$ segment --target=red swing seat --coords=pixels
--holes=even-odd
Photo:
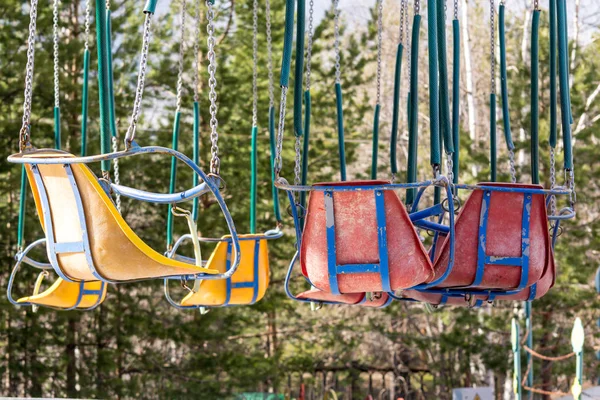
[[[474,190],[466,202],[455,223],[455,253],[453,269],[443,282],[437,287],[463,287],[487,289],[522,289],[531,285],[540,280],[552,255],[548,226],[545,198],[543,194],[530,194],[519,192],[502,192],[491,190]],[[449,264],[449,237],[446,237],[436,256],[434,265],[435,277],[429,281],[434,281],[444,274]],[[508,183],[484,183],[485,186],[506,188],[543,189],[541,185],[512,184]]]
[[[326,292],[338,294],[394,291],[398,289],[409,288],[427,281],[433,276],[432,264],[410,220],[407,212],[394,190],[382,190],[372,187],[361,189],[360,186],[378,186],[390,183],[386,181],[353,181],[336,183],[321,183],[314,186],[331,186],[336,188],[354,186],[353,190],[312,191],[309,198],[300,254],[302,272],[314,286]]]
[[[379,298],[372,299],[366,298],[366,293],[354,293],[335,295],[330,292],[324,291],[314,288],[304,292],[297,296],[298,299],[309,300],[328,303],[336,303],[352,305],[358,305],[362,307],[373,308],[382,308],[389,304],[390,300],[388,293],[381,293]]]

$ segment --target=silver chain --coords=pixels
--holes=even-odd
[[[533,6],[534,10],[539,10],[539,0],[534,0],[533,2]]]
[[[309,0],[309,20],[307,34],[308,38],[307,43],[306,68],[306,90],[310,91],[311,85],[311,66],[312,58],[313,36],[314,14],[314,0]]]
[[[59,25],[58,27],[59,19],[59,0],[54,0],[53,3],[53,61],[54,83],[54,101],[56,109],[60,106],[60,99],[59,76]]]
[[[420,13],[420,0],[415,0],[414,3],[414,13],[415,15],[419,15]]]
[[[381,84],[382,62],[382,53],[383,37],[382,39],[383,31],[383,0],[378,0],[377,36],[377,58],[376,83],[377,87],[376,92],[376,104],[380,105],[381,99]]]
[[[334,42],[335,62],[335,81],[338,85],[341,81],[341,77],[340,54],[340,34],[339,19],[341,11],[339,7],[339,0],[334,0],[333,4],[334,6],[334,38],[335,38]]]
[[[85,14],[84,25],[85,29],[84,48],[85,50],[89,50],[90,27],[91,11],[90,0],[86,0],[85,5]]]
[[[182,0],[181,17],[181,28],[180,26],[181,39],[179,48],[178,71],[178,75],[176,93],[176,113],[180,112],[181,108],[183,93],[183,72],[184,68],[185,36],[185,28],[187,9],[187,0]]]
[[[550,189],[554,189],[556,185],[555,152],[554,148],[551,147],[550,150]],[[553,216],[556,214],[556,199],[554,195],[551,195],[550,202],[550,215]]]
[[[575,207],[574,206],[577,201],[577,197],[575,185],[575,178],[574,169],[570,169],[572,170],[565,170],[565,174],[567,174],[566,178],[567,186],[570,191],[570,202],[572,207]]]
[[[407,12],[406,8],[406,2],[405,0],[401,0],[400,9],[399,33],[399,37],[398,42],[403,45],[404,27],[405,12]]]
[[[515,156],[514,149],[509,149],[509,160],[510,168],[511,180],[512,184],[517,182],[516,175],[515,160]]]
[[[200,24],[201,20],[200,5],[200,0],[196,0],[195,17],[194,44],[194,60],[193,64],[194,68],[194,83],[193,81],[194,89],[193,93],[194,95],[194,102],[199,102],[200,68],[200,56],[199,52],[200,46]]]
[[[254,0],[253,3],[253,70],[252,93],[253,97],[252,110],[252,126],[257,126],[258,110],[258,91],[257,86],[258,74],[257,70],[258,56],[258,0]]]
[[[275,167],[276,177],[279,177],[282,169],[282,158],[283,136],[285,124],[285,112],[286,108],[288,87],[282,85],[281,90],[281,94],[279,112],[279,118],[277,138],[276,145],[276,151],[274,165]]]
[[[294,179],[294,183],[296,186],[300,185],[301,181],[301,137],[296,135],[295,140],[295,156]]]
[[[406,5],[405,20],[406,45],[407,57],[407,66],[406,70],[407,74],[407,80],[410,88],[411,66],[411,46],[412,38],[409,34],[409,5],[407,1]],[[414,13],[414,8],[413,11]]]
[[[491,87],[490,89],[492,94],[496,94],[496,82],[495,71],[496,67],[495,50],[495,4],[494,0],[490,0],[490,51],[491,73]]]
[[[220,160],[218,154],[219,150],[218,145],[218,129],[217,110],[218,112],[216,85],[217,87],[216,72],[217,65],[216,62],[216,57],[214,49],[216,41],[215,36],[214,15],[213,4],[208,0],[206,1],[207,11],[207,27],[208,39],[207,37],[208,51],[207,56],[209,63],[208,67],[209,77],[209,96],[210,104],[209,111],[211,116],[210,120],[211,136],[210,134],[211,144],[211,154],[210,171],[212,174],[219,175],[220,169]]]
[[[105,6],[107,10],[109,10],[111,6],[110,0],[106,0],[105,4],[107,5]]]
[[[453,159],[451,154],[448,154],[446,160],[447,175],[449,183],[452,185],[454,181],[453,166]]]
[[[27,44],[27,59],[25,77],[24,99],[22,125],[20,132],[20,150],[22,151],[29,145],[30,139],[30,125],[32,101],[34,64],[35,54],[35,42],[37,18],[37,14],[38,0],[31,0],[30,9],[30,15],[29,32]]]
[[[118,159],[115,159],[113,165],[114,163],[113,167],[114,183],[118,185],[120,184],[119,165]],[[116,207],[119,213],[121,213],[121,196],[117,192],[116,197]],[[114,135],[112,138],[112,148],[115,153],[118,151],[118,141],[117,139]]]
[[[454,20],[458,20],[458,15],[459,7],[458,0],[454,0],[454,5],[453,9],[454,15]]]
[[[134,139],[141,107],[144,88],[145,83],[147,63],[150,39],[152,13],[146,13],[143,31],[143,37],[141,57],[140,59],[138,77],[135,99],[129,127],[128,128],[126,136],[126,143],[128,147]]]
[[[266,14],[266,28],[267,50],[268,77],[269,104],[269,108],[274,107],[274,86],[273,63],[272,38],[271,23],[271,11],[270,0],[265,0]]]

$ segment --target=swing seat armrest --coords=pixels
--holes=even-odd
[[[205,181],[195,187],[185,191],[169,194],[155,193],[137,189],[112,183],[110,184],[111,188],[116,194],[137,200],[153,203],[162,204],[173,204],[178,203],[196,198],[210,192],[209,186]]]

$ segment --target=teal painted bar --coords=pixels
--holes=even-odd
[[[557,101],[558,97],[557,90],[557,11],[557,0],[549,0],[549,12],[550,58],[550,122],[549,143],[552,148],[556,148],[558,132],[558,112]]]
[[[433,166],[441,164],[440,126],[439,103],[439,84],[438,73],[439,67],[438,62],[437,29],[436,0],[430,0],[427,7],[428,15],[428,44],[429,66],[429,106],[430,128],[430,164]]]
[[[378,152],[379,134],[380,105],[377,104],[375,108],[374,115],[373,132],[372,155],[371,178],[373,180],[377,178]]]
[[[497,145],[496,132],[497,128],[496,115],[496,94],[492,93],[490,96],[490,155],[491,177],[491,182],[497,182]]]
[[[275,122],[275,107],[271,106],[269,110],[269,127],[270,149],[271,172],[272,186],[272,192],[274,212],[276,220],[279,223],[281,220],[280,206],[279,203],[278,190],[275,186],[275,155],[276,151]]]
[[[112,137],[117,137],[117,132],[115,108],[114,87],[114,82],[112,62],[112,38],[111,11],[107,9],[106,12],[106,34],[107,56],[107,76],[109,92],[109,116],[110,132]]]
[[[101,153],[104,154],[111,152],[110,135],[110,106],[109,102],[110,96],[109,92],[110,90],[108,80],[108,49],[106,43],[106,22],[105,1],[101,0],[96,0],[95,4],[96,10],[96,29],[98,62],[98,79],[100,130],[100,145]],[[101,168],[104,173],[110,171],[110,160],[101,161]]]
[[[336,82],[335,86],[336,100],[337,116],[338,138],[338,144],[340,167],[340,175],[341,181],[346,181],[346,168],[345,151],[344,136],[343,113],[342,88],[340,84]]]
[[[570,171],[573,167],[572,149],[571,136],[571,108],[569,91],[568,62],[568,49],[567,28],[568,30],[566,11],[566,5],[565,0],[557,0],[557,14],[558,36],[558,44],[560,95],[562,124],[564,155],[564,168]]]
[[[58,107],[54,107],[54,139],[55,143],[54,145],[55,149],[60,149],[61,147],[61,125],[60,108]]]
[[[539,34],[540,10],[534,10],[533,15],[531,41],[531,90],[530,94],[531,116],[531,169],[532,183],[539,184]]]
[[[391,136],[390,153],[390,163],[392,174],[395,175],[398,173],[397,156],[397,141],[399,125],[400,94],[401,82],[401,68],[403,53],[403,46],[401,42],[397,48],[395,69],[394,78],[394,92],[393,101],[392,124]]]
[[[157,6],[158,0],[147,0],[143,11],[146,13],[154,14]],[[210,0],[208,1],[212,4],[214,4],[214,0]]]
[[[86,156],[87,152],[87,139],[88,107],[89,85],[89,71],[90,53],[89,49],[85,49],[84,53],[83,70],[82,102],[81,123],[81,157]]]
[[[179,133],[181,112],[176,112],[173,124],[172,143],[172,149],[176,151],[178,150],[178,141]],[[167,218],[167,249],[170,249],[173,243],[173,215],[171,211],[171,205],[168,205]],[[176,183],[177,167],[177,159],[173,157],[171,159],[171,165],[169,187],[169,193],[171,194],[175,192]]]
[[[460,25],[458,20],[453,20],[453,86],[452,111],[453,115],[452,120],[452,133],[455,150],[452,157],[453,159],[453,180],[456,185],[458,183],[459,173],[460,149]]]
[[[449,85],[446,40],[446,31],[445,2],[437,0],[436,6],[437,16],[436,14],[437,22],[438,64],[439,70],[439,88],[440,120],[441,121],[440,130],[443,137],[445,152],[449,155],[455,152],[451,127],[449,96]]]
[[[308,169],[309,150],[310,130],[311,108],[311,95],[309,89],[304,92],[305,113],[304,124],[303,150],[302,159],[302,168],[301,185],[307,185]],[[300,203],[302,207],[306,207],[306,198],[307,192],[302,191],[300,194]]]
[[[18,230],[17,245],[19,250],[23,249],[24,245],[24,232],[26,213],[27,186],[27,179],[25,167],[23,163],[21,170],[20,193],[19,209],[18,224]]]
[[[296,45],[295,67],[294,88],[294,132],[296,137],[303,136],[302,115],[303,87],[304,57],[305,18],[305,0],[297,0],[297,15],[296,38],[297,36]]]
[[[500,64],[501,86],[502,109],[504,134],[508,150],[514,150],[514,144],[512,138],[509,109],[508,91],[507,72],[506,49],[505,24],[505,7],[503,3],[499,7],[499,31],[500,53]]]
[[[286,0],[285,28],[284,29],[284,41],[282,62],[280,82],[280,85],[287,88],[289,84],[289,78],[291,66],[293,39],[294,18],[295,8],[294,10],[295,0]]]
[[[250,205],[250,234],[256,234],[257,202],[257,142],[258,128],[253,125],[251,133],[251,177]]]
[[[193,105],[193,160],[196,165],[199,165],[200,159],[200,111],[200,107],[198,102],[194,102]],[[194,221],[198,221],[199,205],[199,198],[197,197],[193,199],[192,218],[193,216]],[[193,174],[193,187],[196,187],[199,183],[199,178],[197,174]]]
[[[409,132],[408,155],[407,178],[407,183],[414,183],[417,179],[418,133],[418,104],[419,100],[418,91],[419,43],[419,38],[421,15],[414,15],[413,22],[411,44],[411,69],[409,102]],[[408,205],[413,203],[415,193],[415,189],[408,189],[406,201]]]

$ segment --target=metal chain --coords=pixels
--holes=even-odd
[[[141,107],[144,88],[145,83],[147,63],[149,47],[151,27],[151,23],[152,13],[146,13],[143,31],[143,37],[141,57],[140,59],[138,77],[135,99],[129,127],[128,128],[126,136],[126,145],[128,148],[134,139]]]
[[[295,141],[295,156],[294,179],[294,184],[297,186],[301,184],[301,138],[300,136],[296,136]]]
[[[514,149],[509,149],[509,160],[510,168],[511,180],[512,184],[517,182],[516,175],[515,160],[515,156]]]
[[[24,96],[23,111],[22,126],[20,132],[19,140],[20,152],[30,145],[30,125],[32,101],[34,64],[35,54],[35,42],[37,18],[37,14],[38,0],[31,0],[30,9],[30,15],[29,32],[27,44],[27,60],[25,72],[25,83]]]
[[[555,153],[555,149],[551,147],[550,150],[550,188],[553,189],[555,188],[556,184]],[[550,215],[553,216],[556,214],[556,199],[554,195],[550,195]]]
[[[496,81],[495,72],[496,68],[495,49],[495,0],[490,0],[490,51],[491,73],[491,87],[490,89],[492,94],[496,94]]]
[[[265,0],[266,14],[266,28],[267,50],[268,77],[269,104],[269,108],[273,107],[274,103],[274,86],[273,63],[272,39],[271,22],[271,11],[270,0]]]
[[[194,95],[194,102],[199,102],[200,68],[200,27],[201,19],[200,4],[200,0],[196,0],[195,17],[194,44],[194,59],[193,63],[194,71],[194,83],[193,81],[194,89],[193,93]]]
[[[341,11],[339,7],[339,0],[333,0],[334,12],[334,38],[335,38],[334,42],[335,62],[335,81],[338,85],[341,81],[340,50],[340,34],[339,19]]]
[[[414,3],[414,13],[415,15],[419,15],[420,13],[420,0],[415,0]]]
[[[85,50],[89,50],[90,27],[91,13],[91,9],[90,0],[86,0],[85,5],[85,12],[84,25],[85,29],[84,48]]]
[[[113,166],[114,183],[118,185],[120,184],[119,165],[118,159],[114,159]],[[121,214],[121,196],[117,192],[116,197],[116,207],[119,213]],[[114,135],[112,138],[112,147],[114,153],[118,152],[118,141],[117,139]]]
[[[214,49],[216,41],[215,37],[214,14],[213,5],[210,0],[206,0],[207,12],[207,27],[208,39],[207,37],[208,51],[207,56],[209,63],[208,67],[209,77],[209,96],[210,104],[209,111],[211,116],[210,120],[211,136],[210,134],[211,144],[211,153],[210,172],[218,176],[220,171],[220,160],[218,154],[219,150],[218,145],[218,129],[217,110],[218,112],[216,85],[217,87],[216,72],[217,65],[216,62],[216,57]]]
[[[405,0],[401,0],[400,6],[400,10],[399,31],[399,36],[398,43],[403,44],[404,29],[404,25],[405,11],[407,12],[407,10],[405,10],[406,2]]]
[[[376,92],[376,103],[378,106],[381,102],[381,84],[382,62],[382,53],[383,37],[382,39],[383,31],[383,0],[378,0],[378,7],[377,30],[377,58],[376,83],[377,87]]]
[[[110,0],[106,0],[105,4],[107,5],[105,6],[107,10],[110,10],[111,4]]]
[[[453,159],[452,155],[447,155],[446,162],[447,174],[448,180],[451,186],[454,182],[453,165]]]
[[[539,10],[539,0],[534,0],[533,2],[533,6],[534,10],[537,10],[535,11]]]
[[[409,2],[406,3],[405,22],[406,45],[405,48],[407,52],[407,66],[406,70],[407,76],[407,80],[410,86],[411,68],[411,47],[412,39],[409,33]],[[414,14],[414,6],[413,8],[413,16]]]
[[[257,86],[258,74],[257,70],[258,56],[258,0],[254,0],[253,3],[253,75],[252,88],[253,92],[252,115],[252,126],[257,126],[258,110],[258,91]]]
[[[453,9],[454,15],[454,20],[458,20],[458,15],[459,7],[458,0],[454,0],[454,5]]]
[[[310,91],[311,85],[311,66],[312,58],[313,36],[314,14],[314,0],[310,0],[309,5],[309,18],[307,34],[308,39],[307,42],[306,68],[306,90]]]
[[[575,185],[575,178],[574,169],[570,169],[572,170],[565,170],[567,186],[570,191],[570,203],[573,208],[577,201],[577,197]]]
[[[282,158],[283,136],[285,124],[285,113],[287,98],[288,87],[282,85],[281,90],[281,94],[279,112],[279,119],[276,146],[275,163],[274,161],[276,177],[279,178],[282,168]]]
[[[59,25],[58,27],[59,19],[59,0],[54,0],[53,3],[53,61],[54,83],[54,101],[56,109],[60,106],[60,99],[59,76]]]
[[[179,48],[178,71],[178,75],[176,93],[176,113],[180,112],[181,108],[183,93],[183,77],[184,63],[185,41],[185,28],[187,9],[187,0],[182,0],[181,17],[181,28],[180,26],[181,39]]]

